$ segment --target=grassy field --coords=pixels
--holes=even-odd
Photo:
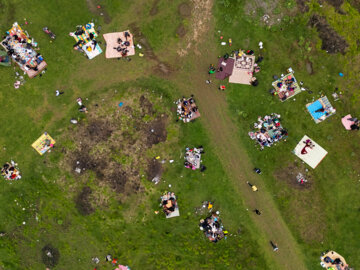
[[[184,94],[195,93],[201,104],[209,104],[210,97],[218,98],[219,105],[226,98],[229,110],[224,108],[224,117],[230,117],[236,128],[232,135],[235,143],[245,150],[253,166],[261,167],[264,172],[257,185],[272,198],[300,248],[309,270],[318,268],[320,252],[333,249],[342,254],[353,268],[360,265],[356,250],[360,248],[356,235],[360,228],[357,222],[359,203],[358,191],[359,179],[359,134],[345,131],[341,126],[340,117],[349,113],[357,116],[359,97],[357,76],[360,67],[357,41],[358,31],[353,31],[360,17],[358,11],[347,2],[341,7],[346,14],[342,15],[326,3],[321,7],[311,0],[309,13],[301,13],[293,0],[279,1],[247,1],[208,1],[209,8],[199,8],[199,1],[193,1],[184,6],[185,1],[92,1],[51,1],[46,4],[38,0],[30,2],[0,0],[4,15],[0,19],[0,31],[7,31],[16,20],[38,41],[42,54],[50,67],[43,77],[29,80],[18,91],[13,88],[14,68],[0,68],[0,118],[3,124],[0,133],[1,163],[14,159],[19,165],[24,178],[11,184],[1,180],[0,231],[6,232],[6,236],[0,238],[0,269],[45,269],[40,250],[49,243],[60,251],[59,263],[54,269],[91,269],[95,267],[90,258],[97,256],[102,261],[97,269],[114,269],[103,261],[108,252],[133,269],[282,269],[273,259],[267,237],[246,209],[250,205],[231,175],[235,172],[220,153],[210,114],[206,112],[198,121],[185,125],[174,120],[173,101]],[[139,177],[143,189],[138,193],[119,193],[100,183],[94,173],[76,176],[67,162],[83,137],[76,137],[79,128],[70,127],[69,118],[77,118],[83,126],[91,122],[93,114],[83,115],[77,112],[76,99],[80,95],[94,112],[96,103],[114,113],[118,101],[124,101],[137,110],[140,92],[156,104],[157,114],[166,113],[171,117],[167,128],[168,139],[140,154],[146,160],[158,155],[176,161],[166,165],[161,184],[155,186],[144,177]],[[264,41],[262,70],[258,76],[260,83],[256,88],[237,85],[227,85],[226,97],[216,92],[216,82],[206,91],[204,80],[208,65],[231,48],[220,46],[218,29],[225,38],[233,38],[233,48],[254,49],[258,55],[258,41]],[[102,26],[101,33],[130,29],[143,47],[145,58],[134,56],[131,62],[107,60],[101,55],[90,61],[72,48],[74,41],[68,34],[79,24],[84,24],[91,20]],[[309,169],[310,188],[300,189],[285,178],[292,167],[305,168],[291,151],[305,133],[330,152],[316,170]],[[272,112],[280,113],[290,135],[287,141],[260,152],[246,134],[257,117]],[[200,217],[193,212],[205,199],[214,201],[230,237],[214,245],[197,229]],[[309,17],[315,13],[324,16],[328,22],[349,43],[348,54],[328,54],[320,49],[321,42],[315,29],[308,26]],[[302,92],[295,99],[282,103],[268,93],[273,75],[283,73],[290,66],[294,69],[296,78],[303,81],[313,93]],[[331,95],[337,86],[343,94],[341,100],[333,103],[338,113],[317,126],[305,110],[305,104],[322,94]],[[206,151],[203,160],[208,169],[203,173],[183,169],[181,154],[186,146],[204,145]],[[162,192],[170,188],[178,197],[181,217],[168,220],[161,214],[155,215]],[[41,158],[31,147],[31,143],[46,130],[57,140],[57,148]],[[95,211],[89,215],[83,215],[77,210],[76,201],[83,187],[90,187],[94,193],[91,205]],[[131,167],[134,163],[120,151],[113,159],[122,166]],[[58,35],[53,44],[41,30],[46,25]],[[119,129],[131,129],[133,136],[140,136],[131,127],[132,122],[126,118]],[[269,11],[273,26],[265,26],[260,20]],[[310,76],[306,70],[306,61],[311,61],[314,72]],[[57,88],[66,92],[60,98],[53,94]],[[143,122],[151,120],[152,115],[144,115]],[[107,149],[105,144],[95,151]],[[246,164],[244,157],[239,166]]]

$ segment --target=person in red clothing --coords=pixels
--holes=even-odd
[[[112,261],[112,264],[115,266],[117,263],[117,259],[115,257]]]

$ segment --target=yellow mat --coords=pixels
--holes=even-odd
[[[45,132],[45,133],[40,136],[32,145],[33,148],[41,155],[42,155],[47,152],[50,148],[52,148],[56,142],[55,141],[50,135]],[[48,140],[50,141],[50,145],[48,147],[46,144],[46,140]]]

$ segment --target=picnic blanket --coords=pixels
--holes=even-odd
[[[300,141],[297,145],[293,151],[293,153],[314,169],[318,166],[318,165],[325,157],[325,156],[329,153],[314,141],[307,136],[305,135]],[[308,140],[310,140],[313,145],[313,147],[312,148],[308,147],[305,148],[307,139]],[[306,151],[305,152],[307,153],[304,153],[304,148]]]
[[[233,70],[231,75],[229,78],[229,83],[237,83],[242,84],[251,85],[251,78],[253,77],[253,73],[255,61],[255,56],[251,55],[244,55],[246,54],[242,55],[243,56],[232,58],[234,62]]]
[[[96,43],[95,49],[94,46],[94,41],[89,41],[89,42],[84,45],[83,45],[82,49],[83,49],[88,58],[88,59],[92,59],[101,54],[102,53],[102,49],[100,47],[98,43]]]
[[[355,122],[347,119],[352,118],[351,114],[349,114],[347,115],[341,119],[342,123],[345,128],[345,129],[350,130],[351,130],[351,124],[352,126]]]
[[[218,63],[218,68],[216,74],[216,78],[220,80],[223,80],[232,75],[234,67],[234,61],[236,61],[232,58],[229,58],[225,60],[223,57],[220,57]]]
[[[85,32],[80,35],[76,35],[75,33],[70,33],[74,38],[76,42],[79,42],[80,40],[84,41],[84,44],[85,44],[89,43],[90,39],[90,34],[93,34],[94,38],[96,38],[98,37],[98,33],[95,31],[95,27],[94,23],[89,23],[84,26],[81,27],[81,29]],[[84,46],[81,44],[79,44],[79,48],[80,47]]]
[[[276,92],[276,93],[281,101],[284,101],[291,97],[293,97],[301,92],[301,89],[297,81],[292,72],[290,72],[279,79],[273,82],[272,85],[274,88]],[[290,91],[288,90],[286,85],[285,82],[287,80],[293,80],[292,86],[294,90]]]
[[[56,142],[55,141],[50,135],[45,132],[45,133],[40,136],[32,145],[33,148],[41,155],[42,155],[48,151],[51,147],[53,147]],[[50,141],[50,145],[47,145],[46,143],[48,139]]]
[[[306,107],[316,124],[321,122],[332,115],[337,111],[333,108],[328,99],[326,96],[325,96],[321,98],[312,103],[307,104]],[[322,112],[317,110],[322,109],[323,107],[324,111]]]
[[[131,31],[127,30],[122,32],[108,33],[103,35],[104,38],[106,43],[106,50],[105,57],[108,58],[117,58],[122,57],[122,53],[117,50],[118,47],[122,48],[126,48],[128,51],[126,55],[126,56],[130,56],[135,55],[135,51],[134,40],[133,35],[129,32]],[[121,45],[122,44],[117,41],[121,38],[122,42],[128,41],[129,42],[129,46]],[[125,32],[129,33],[130,37],[125,38]]]

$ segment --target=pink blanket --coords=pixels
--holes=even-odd
[[[351,125],[355,124],[354,123],[354,121],[351,121],[347,119],[352,118],[351,114],[348,114],[348,115],[342,118],[342,121],[341,119],[343,126],[344,124],[345,129],[350,130],[351,130]]]

